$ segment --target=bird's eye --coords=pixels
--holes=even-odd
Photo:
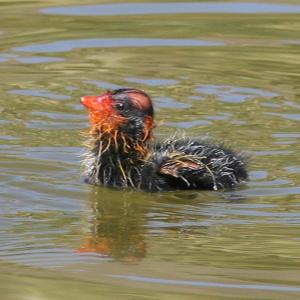
[[[124,110],[124,104],[122,103],[117,103],[116,102],[115,107],[120,111]]]

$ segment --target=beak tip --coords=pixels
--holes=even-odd
[[[80,98],[80,104],[87,108],[89,108],[91,105],[91,100],[89,96],[84,96]]]
[[[85,99],[85,97],[81,97],[80,99],[80,103],[84,105]]]

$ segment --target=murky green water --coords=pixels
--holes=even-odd
[[[0,1],[0,72],[1,150],[0,247],[0,299],[241,299],[300,299],[300,133],[299,129],[300,115],[300,3],[296,1],[267,1],[258,5],[239,3],[196,2],[188,4],[157,3],[150,6],[117,5],[117,0],[100,7],[101,1],[84,1],[97,6],[76,7],[83,1]],[[231,192],[179,192],[160,194],[148,194],[131,191],[121,191],[89,186],[82,182],[80,162],[84,137],[80,134],[88,127],[86,112],[79,104],[80,96],[121,86],[143,88],[153,96],[159,125],[154,134],[161,139],[179,130],[193,136],[206,135],[226,142],[238,149],[251,153],[251,181],[245,186]]]

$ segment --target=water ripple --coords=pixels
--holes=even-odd
[[[178,83],[178,81],[177,80],[167,79],[163,79],[155,78],[147,79],[128,77],[130,78],[126,78],[126,82],[137,83],[152,86],[163,86],[174,85]]]
[[[28,64],[50,63],[53,62],[63,62],[64,60],[63,58],[55,57],[47,57],[37,56],[34,56],[30,57],[20,57],[15,59],[21,63]]]
[[[275,291],[296,292],[300,292],[300,286],[289,286],[270,284],[269,285],[265,284],[234,284],[215,282],[200,281],[184,280],[180,280],[168,279],[148,277],[128,275],[111,275],[111,277],[116,278],[125,279],[133,281],[140,281],[150,283],[154,283],[168,285],[182,285],[202,287],[228,288],[235,289],[245,289],[258,290]]]
[[[187,103],[185,103],[179,102],[170,97],[155,97],[153,103],[154,101],[154,106],[158,108],[171,108],[182,109],[191,107],[191,105]]]
[[[266,91],[261,89],[253,88],[238,87],[223,85],[203,85],[196,88],[196,92],[199,92],[208,95],[212,95],[212,96],[216,95],[222,102],[239,103],[248,100],[254,99],[258,97],[275,97],[279,95],[274,92]]]
[[[71,51],[75,49],[90,48],[103,48],[136,47],[185,47],[218,46],[222,46],[225,44],[222,42],[210,41],[199,40],[185,39],[181,39],[139,38],[99,38],[97,39],[85,39],[67,40],[54,42],[50,43],[29,45],[15,48],[13,50],[17,51],[39,53],[45,53],[66,52]]]
[[[228,2],[216,2],[218,3],[204,2],[200,3],[194,2],[189,3],[175,2],[171,3],[126,3],[112,4],[90,5],[45,8],[40,10],[40,12],[48,14],[67,15],[83,16],[87,15],[92,16],[128,15],[160,14],[209,13],[249,14],[268,13],[300,13],[300,5],[264,3],[250,3]]]
[[[28,96],[41,97],[51,99],[60,100],[64,100],[71,99],[71,97],[67,95],[65,95],[49,92],[48,90],[32,89],[15,89],[8,91],[8,93],[16,95]]]

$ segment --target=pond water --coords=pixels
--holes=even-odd
[[[0,2],[1,15],[0,26],[0,109],[1,115],[0,150],[1,154],[0,221],[0,289],[1,299],[185,299],[300,299],[300,92],[299,81],[300,59],[300,4],[295,1],[266,1],[262,3],[233,2],[151,3],[128,3],[88,0],[81,8],[82,1],[71,0],[23,1]],[[158,126],[154,132],[158,140],[180,131],[192,136],[209,136],[250,154],[250,182],[234,191],[181,191],[153,194],[88,186],[83,181],[80,164],[84,138],[82,134],[88,127],[86,112],[79,103],[80,96],[126,86],[141,88],[153,95]]]

